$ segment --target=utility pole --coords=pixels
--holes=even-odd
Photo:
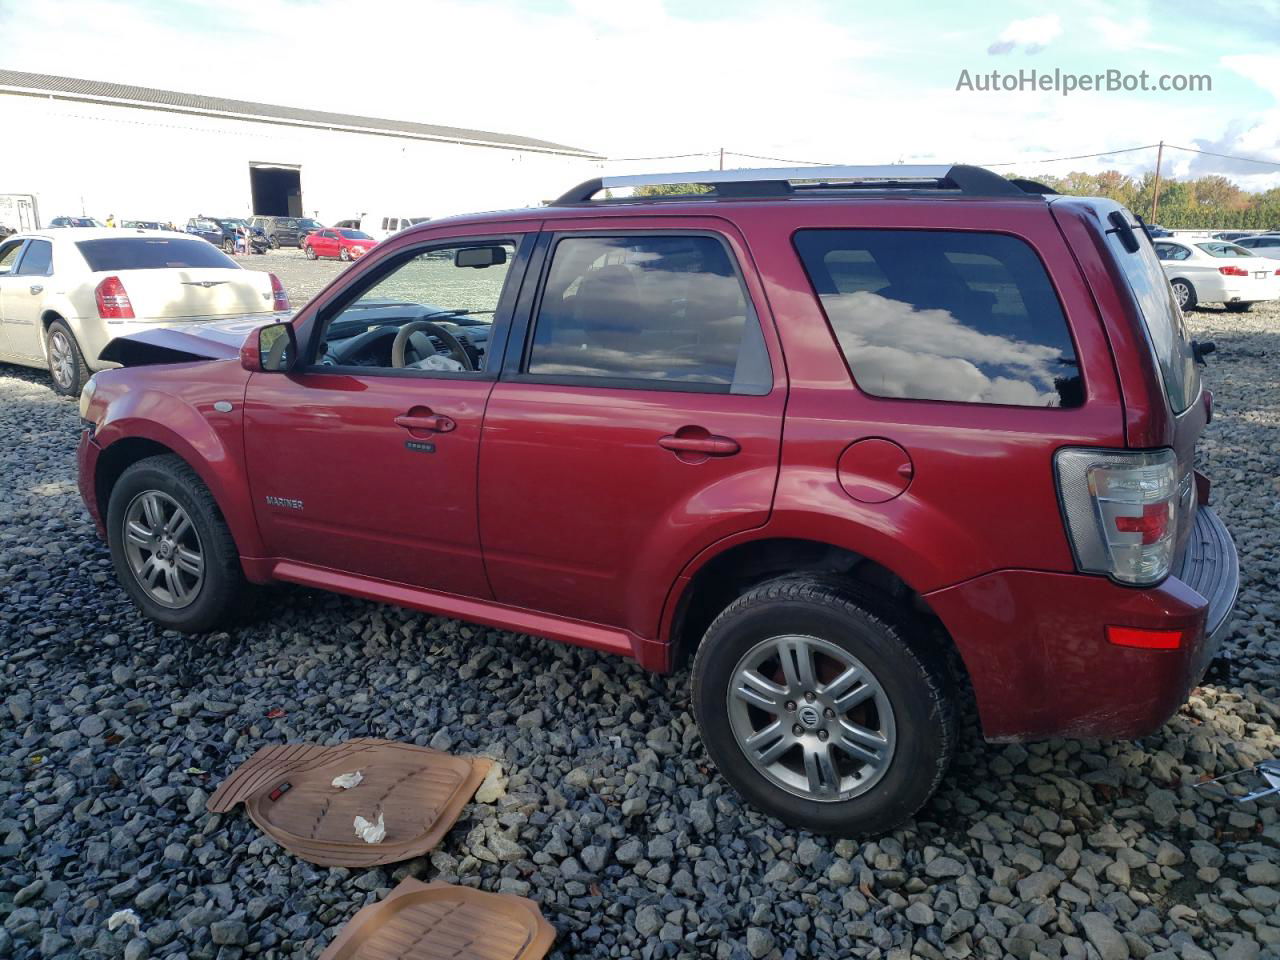
[[[1150,221],[1153,225],[1157,223],[1157,216],[1161,174],[1161,170],[1163,146],[1163,141],[1161,140],[1158,145],[1157,164],[1156,162]]]
[[[719,150],[719,169],[724,171],[724,149],[722,146]]]

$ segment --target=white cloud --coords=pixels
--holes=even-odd
[[[1027,54],[1038,53],[1062,33],[1062,25],[1058,14],[1048,14],[1040,16],[1016,20],[1009,23],[987,51],[992,54],[1005,54],[1021,46]]]
[[[1130,52],[1139,50],[1163,52],[1179,52],[1180,48],[1167,44],[1155,42],[1149,39],[1152,29],[1152,24],[1146,17],[1140,16],[1125,20],[1110,16],[1096,16],[1089,19],[1088,26],[1107,49],[1119,52]]]

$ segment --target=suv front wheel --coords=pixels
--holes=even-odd
[[[209,490],[186,462],[173,454],[142,459],[125,470],[110,493],[107,515],[108,541],[118,580],[147,617],[166,628],[189,633],[206,632],[229,622],[238,611],[247,591],[234,540]]]
[[[870,612],[871,604],[850,585],[822,578],[786,577],[758,585],[734,601],[713,621],[698,650],[692,673],[694,711],[707,749],[720,772],[749,802],[793,826],[817,832],[850,836],[886,832],[909,818],[928,800],[947,770],[955,737],[952,705],[944,686],[945,669],[929,662],[904,639],[904,629]]]

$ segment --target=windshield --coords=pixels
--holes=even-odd
[[[1212,242],[1210,243],[1202,243],[1195,245],[1201,250],[1214,257],[1223,258],[1252,257],[1256,256],[1252,251],[1232,243],[1224,242]]]
[[[344,229],[337,231],[343,238],[357,240],[372,240],[373,238],[367,234],[357,230]]]
[[[137,236],[80,241],[76,245],[92,272],[175,268],[215,268],[240,269],[238,265],[213,245],[198,239]]]

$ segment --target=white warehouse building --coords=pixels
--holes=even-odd
[[[327,224],[348,219],[388,217],[435,218],[468,212],[535,206],[600,173],[603,159],[591,151],[516,135],[334,113],[55,76],[0,70],[0,129],[23,132],[19,150],[13,137],[0,156],[0,223],[38,215],[41,226],[58,216],[115,217],[119,220],[170,221],[180,228],[192,216],[247,217],[251,215],[311,216]],[[33,196],[34,215],[15,195]]]

